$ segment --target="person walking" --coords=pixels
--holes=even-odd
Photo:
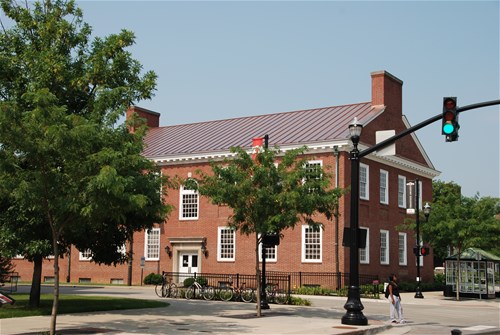
[[[397,319],[399,319],[399,324],[404,324],[405,322],[403,314],[403,309],[401,303],[401,298],[396,274],[392,274],[389,278],[389,283],[387,288],[388,292],[386,295],[388,300],[390,304],[390,322],[394,324],[398,323]],[[397,315],[398,318],[396,318],[396,313]]]

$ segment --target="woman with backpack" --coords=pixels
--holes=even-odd
[[[397,276],[393,273],[389,278],[389,283],[386,289],[385,295],[388,300],[390,304],[390,322],[394,324],[398,322],[395,316],[397,312],[399,324],[404,324],[405,322],[403,315],[403,311],[401,303],[401,298],[397,281]]]

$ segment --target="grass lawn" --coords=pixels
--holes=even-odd
[[[63,314],[113,310],[136,309],[164,307],[170,305],[166,302],[151,300],[135,299],[116,297],[90,296],[71,295],[60,295],[59,300],[58,315]],[[12,318],[43,315],[51,315],[53,296],[52,294],[41,294],[40,308],[31,308],[28,306],[29,298],[29,294],[8,294],[16,301],[14,305],[3,305],[0,309],[0,319],[7,318]]]

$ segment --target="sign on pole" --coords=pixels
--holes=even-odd
[[[414,181],[411,181],[406,183],[406,204],[407,204],[406,208],[406,213],[410,215],[412,215],[416,213],[415,208],[416,199],[415,190],[415,185],[416,185]]]

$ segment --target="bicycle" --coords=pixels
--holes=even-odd
[[[280,304],[284,304],[288,302],[288,294],[282,289],[280,289],[278,284],[276,283],[267,283],[266,286],[266,294],[268,302]]]
[[[215,290],[213,287],[209,286],[203,286],[199,283],[196,281],[194,281],[193,284],[188,287],[185,293],[185,297],[187,300],[195,298],[203,297],[206,300],[212,300],[215,296]]]
[[[173,298],[177,298],[179,295],[179,290],[176,284],[172,282],[172,278],[169,278],[167,283],[167,273],[163,271],[162,272],[162,283],[155,286],[155,291],[158,296],[164,298],[168,297]]]
[[[219,296],[221,300],[226,301],[231,301],[235,296],[235,300],[241,299],[244,302],[256,302],[256,297],[254,289],[246,287],[246,283],[242,283],[242,285],[237,287],[233,286],[233,281],[231,276],[230,281],[223,287],[219,289]]]

